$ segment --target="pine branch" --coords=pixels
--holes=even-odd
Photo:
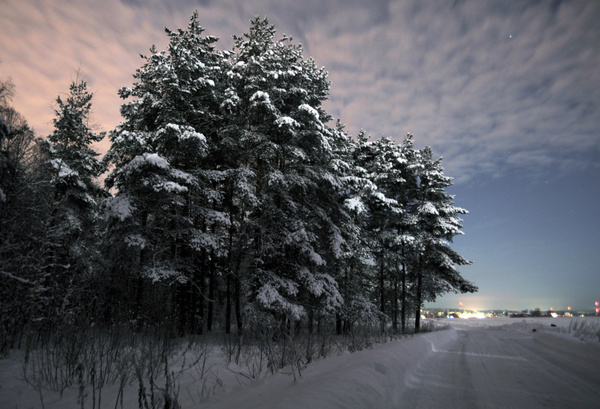
[[[30,285],[35,285],[35,283],[26,279],[19,277],[7,272],[1,271],[0,270],[0,274],[4,275],[8,277],[16,280],[22,283]]]

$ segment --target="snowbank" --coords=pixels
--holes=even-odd
[[[302,377],[294,381],[290,375],[277,374],[259,383],[239,387],[226,395],[220,395],[205,403],[204,407],[213,409],[228,408],[305,408],[380,408],[393,407],[398,404],[400,394],[421,359],[433,352],[432,345],[441,349],[450,341],[456,337],[456,331],[448,330],[414,336],[378,345],[371,349],[329,358],[313,363],[302,373]]]

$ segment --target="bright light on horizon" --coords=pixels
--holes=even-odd
[[[534,311],[537,307],[541,312],[560,311],[582,311],[593,312],[596,308],[600,308],[600,300],[596,301],[590,297],[572,298],[574,297],[543,297],[533,296],[529,298],[518,297],[486,296],[475,293],[466,295],[464,294],[459,295],[449,294],[443,296],[435,302],[427,302],[424,307],[450,310],[458,308],[473,311],[522,311],[529,310]]]

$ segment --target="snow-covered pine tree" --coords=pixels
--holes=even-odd
[[[325,125],[330,118],[321,105],[328,95],[329,87],[326,70],[317,68],[312,59],[304,60],[301,47],[285,36],[279,41],[274,40],[275,29],[264,19],[257,18],[252,21],[249,32],[240,37],[236,37],[231,70],[229,74],[228,102],[232,113],[231,124],[226,135],[237,144],[240,164],[250,176],[248,188],[256,199],[251,208],[246,209],[247,214],[239,231],[244,231],[251,257],[245,268],[233,273],[249,290],[251,306],[271,311],[289,319],[300,319],[307,315],[308,310],[332,311],[342,303],[335,281],[328,270],[328,257],[338,253],[339,240],[338,227],[331,214],[340,208],[336,195],[341,186],[335,167],[333,145],[340,142],[334,138],[334,131]]]
[[[342,302],[339,308],[316,308],[312,306],[309,310],[309,332],[313,327],[313,322],[317,317],[321,323],[321,318],[330,316],[332,311],[336,311],[336,326],[339,330],[338,319],[344,311],[348,312],[349,303],[340,290],[340,279],[348,276],[348,267],[352,268],[352,264],[358,261],[362,263],[364,259],[361,255],[359,229],[355,226],[353,218],[353,211],[348,205],[348,199],[355,196],[357,183],[354,172],[352,153],[354,143],[338,119],[335,128],[330,129],[331,135],[328,142],[331,149],[327,162],[328,182],[335,181],[330,185],[318,181],[326,190],[322,196],[325,200],[320,204],[327,213],[327,229],[321,229],[317,228],[317,232],[322,233],[320,248],[328,264],[322,270],[336,279]],[[362,302],[365,298],[353,304],[355,313],[360,309],[361,318],[366,319],[372,310],[364,311]],[[347,318],[349,314],[342,314]]]
[[[130,88],[123,88],[118,92],[123,99],[134,98],[120,107],[124,120],[110,135],[112,145],[106,156],[107,163],[115,167],[106,180],[107,187],[115,189],[115,197],[106,203],[112,241],[124,243],[123,251],[113,259],[113,272],[124,268],[135,275],[129,277],[135,284],[134,298],[138,315],[149,303],[153,320],[174,317],[180,332],[201,332],[203,323],[207,272],[212,270],[213,254],[221,250],[219,229],[228,222],[218,210],[222,197],[217,188],[223,176],[218,167],[207,154],[219,128],[220,85],[224,56],[214,49],[215,37],[203,35],[204,29],[198,24],[198,15],[194,12],[186,30],[166,31],[170,41],[168,52],[159,52],[153,46],[144,64],[133,76],[138,81]],[[167,284],[166,288],[152,284],[158,282]]]
[[[414,280],[416,301],[415,305],[416,309],[415,332],[420,330],[420,310],[425,300],[434,301],[437,296],[446,292],[451,291],[464,293],[477,291],[477,287],[462,277],[455,265],[466,265],[472,263],[449,248],[454,236],[462,234],[462,221],[458,215],[468,213],[464,209],[454,206],[454,197],[446,192],[446,188],[452,185],[452,178],[445,176],[441,164],[441,158],[434,161],[431,149],[426,147],[419,151],[418,190],[412,205],[412,210],[416,218],[415,245],[415,253]]]
[[[35,136],[25,120],[10,104],[13,96],[14,86],[10,80],[0,80],[0,277],[0,357],[7,353],[10,348],[14,347],[27,323],[29,316],[31,294],[38,268],[38,256],[45,207],[37,188],[40,185],[30,170],[33,143]]]
[[[411,205],[415,197],[418,193],[419,152],[414,149],[413,135],[407,134],[401,145],[398,146],[399,154],[403,159],[402,172],[404,181],[400,189],[396,193],[396,199],[403,204],[404,212],[397,222],[396,227],[398,235],[396,240],[395,245],[399,258],[396,263],[395,286],[395,310],[400,312],[401,330],[403,333],[406,329],[406,319],[412,304],[410,282],[409,277],[413,260],[417,217],[411,212]],[[396,305],[399,295],[400,305]],[[400,294],[398,294],[398,285],[399,287]]]
[[[408,220],[408,216],[405,210],[408,174],[408,163],[403,151],[391,138],[382,138],[371,142],[363,135],[359,135],[358,146],[355,152],[355,161],[365,170],[366,176],[371,183],[371,188],[365,191],[364,200],[367,210],[361,222],[363,226],[364,235],[373,256],[376,294],[373,294],[383,318],[391,318],[394,328],[397,329],[398,301],[400,294],[400,280],[398,267],[402,262],[402,254],[401,249],[407,238],[404,227]]]
[[[371,172],[371,176],[378,189],[375,198],[371,221],[375,223],[371,228],[375,233],[374,247],[379,273],[379,298],[381,313],[387,313],[388,318],[392,321],[393,329],[397,330],[399,284],[397,267],[400,263],[401,253],[400,249],[403,242],[401,234],[403,217],[405,212],[404,192],[406,188],[405,171],[406,161],[395,142],[390,138],[383,137],[374,142],[376,157]]]
[[[340,197],[349,216],[348,221],[343,225],[346,244],[342,259],[336,263],[339,267],[337,278],[338,284],[345,303],[336,317],[336,330],[337,334],[348,333],[354,330],[355,324],[364,327],[378,325],[384,318],[378,306],[378,302],[371,297],[377,281],[373,260],[375,259],[370,244],[370,237],[367,233],[367,222],[369,215],[369,202],[372,192],[377,191],[377,186],[373,183],[367,170],[360,165],[365,165],[367,154],[371,148],[365,133],[361,131],[355,141],[351,141],[347,149],[349,157],[347,164],[342,171],[343,188]]]
[[[46,318],[53,317],[57,319],[71,320],[70,314],[82,314],[78,310],[84,306],[76,297],[81,295],[86,283],[97,270],[98,255],[96,251],[98,240],[96,225],[98,218],[98,204],[105,192],[94,182],[105,170],[97,152],[91,146],[104,138],[104,133],[94,133],[89,125],[93,94],[89,92],[85,81],[75,81],[70,86],[69,93],[65,99],[57,97],[53,133],[45,140],[37,140],[43,160],[41,167],[45,171],[47,187],[47,212],[41,246],[40,265],[40,277],[35,281],[48,292],[41,299],[47,301]]]
[[[33,142],[35,138],[33,131],[29,127],[27,122],[10,104],[14,91],[14,84],[9,80],[4,81],[0,80],[0,235],[4,232],[15,233],[3,225],[13,219],[11,212],[23,208],[23,204],[11,203],[25,187],[26,173],[31,155]]]

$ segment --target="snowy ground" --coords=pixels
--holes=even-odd
[[[480,320],[440,320],[439,324],[449,325],[448,329],[410,337],[377,345],[368,350],[334,356],[310,364],[296,381],[286,370],[274,375],[263,374],[256,381],[239,374],[243,368],[226,367],[217,359],[209,360],[207,366],[212,377],[200,377],[191,372],[182,377],[178,399],[182,408],[428,408],[505,408],[538,407],[561,408],[597,408],[600,401],[600,320],[596,318],[576,319],[524,318],[489,318]],[[0,409],[41,408],[39,394],[22,380],[22,366],[17,353],[7,359],[0,360]],[[69,389],[63,395],[43,390],[44,407],[48,409],[82,407],[77,403],[78,391]],[[117,390],[105,388],[101,407],[115,408]],[[138,408],[134,384],[125,396],[123,408]],[[200,393],[214,388],[214,394]],[[215,357],[220,354],[216,349],[211,351]]]

